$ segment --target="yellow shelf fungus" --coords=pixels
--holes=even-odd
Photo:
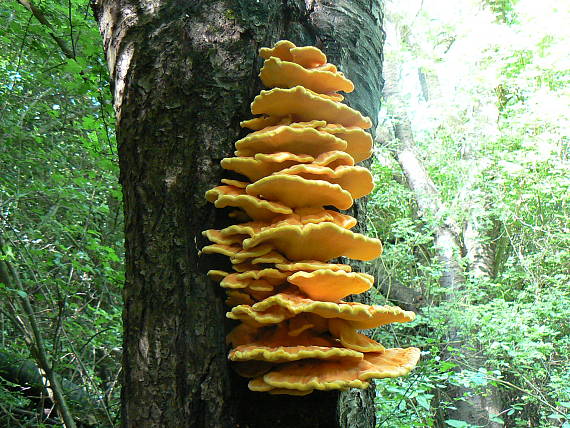
[[[355,162],[354,158],[347,153],[339,150],[329,151],[330,152],[321,153],[313,162],[313,164],[328,167],[334,169],[340,166],[353,166]]]
[[[218,186],[206,192],[206,198],[209,202],[213,202],[216,208],[234,207],[242,209],[249,217],[255,220],[268,220],[280,214],[289,214],[293,212],[291,208],[279,203],[269,201],[260,199],[246,193],[244,189],[233,186]]]
[[[314,358],[322,360],[332,359],[336,360],[344,358],[350,358],[355,359],[362,358],[362,353],[351,349],[328,346],[317,346],[313,345],[303,346],[287,346],[280,344],[273,346],[266,346],[260,343],[253,343],[249,345],[243,345],[233,349],[229,355],[229,359],[233,361],[238,361],[259,360],[277,363]]]
[[[260,79],[266,87],[290,88],[296,86],[302,86],[308,89],[321,94],[325,94],[338,91],[351,92],[354,90],[354,84],[341,73],[323,70],[317,68],[307,69],[300,65],[289,61],[284,61],[275,57],[269,57],[264,63],[259,75]]]
[[[279,363],[310,358],[338,360],[348,358],[361,360],[365,356],[360,352],[353,349],[341,347],[334,339],[325,337],[311,330],[306,330],[297,335],[289,335],[286,327],[280,326],[276,329],[271,328],[259,330],[252,342],[237,346],[229,353],[229,359],[233,361],[241,361],[256,360],[274,363]]]
[[[347,209],[351,207],[353,203],[353,199],[350,193],[337,184],[330,183],[329,181],[308,179],[295,175],[279,174],[275,174],[263,178],[246,187],[246,192],[250,195],[265,199],[270,201],[274,201],[293,208],[324,206],[330,205],[340,209]]]
[[[349,325],[357,329],[367,329],[397,322],[410,322],[416,317],[413,312],[405,311],[398,307],[375,305],[368,305],[356,302],[342,302],[316,301],[291,292],[282,292],[271,296],[251,306],[239,306],[232,309],[227,315],[230,319],[238,319],[257,322],[265,324],[275,324],[301,313],[310,313],[325,318],[336,318],[349,321]],[[278,321],[270,322],[268,316],[273,316]]]
[[[262,231],[243,241],[244,249],[253,248],[262,244],[268,244],[292,261],[311,260],[327,261],[342,256],[358,260],[368,261],[379,257],[382,252],[381,242],[377,239],[368,237],[364,235],[352,232],[333,223],[326,223],[310,224],[301,226],[293,225],[280,226]]]
[[[369,129],[372,125],[371,120],[360,113],[344,104],[332,100],[322,96],[301,86],[297,86],[289,89],[276,88],[266,91],[262,91],[254,100],[251,105],[251,111],[254,114],[282,117],[292,116],[297,121],[302,121],[323,120],[329,123],[338,123],[347,127],[356,126],[365,129]]]
[[[279,175],[294,175],[309,180],[323,180],[331,183],[340,185],[342,189],[348,191],[354,200],[369,194],[374,189],[373,179],[369,170],[365,168],[357,166],[340,166],[333,170],[327,167],[310,164],[300,164],[279,171]]]
[[[252,297],[248,294],[241,291],[235,290],[228,290],[226,293],[227,297],[224,303],[228,306],[232,307],[245,304],[254,304],[255,302]]]
[[[367,159],[372,155],[372,147],[373,143],[371,135],[359,127],[357,126],[345,127],[345,126],[333,123],[330,123],[325,126],[318,127],[318,131],[329,133],[347,142],[347,146],[345,150],[353,159],[355,163],[357,163]]]
[[[405,349],[393,348],[380,353],[371,353],[365,354],[363,359],[355,363],[349,360],[341,361],[330,361],[304,360],[282,365],[262,376],[262,382],[258,381],[252,385],[265,385],[275,388],[304,391],[341,389],[353,387],[363,389],[369,386],[367,381],[373,378],[387,378],[403,376],[409,373],[415,366],[419,360],[420,352],[418,348],[409,348]],[[256,379],[250,382],[250,387]]]
[[[341,256],[366,261],[374,259],[382,254],[381,241],[350,231],[357,223],[355,218],[336,211],[351,208],[354,199],[365,196],[373,190],[372,176],[368,170],[354,164],[369,158],[372,152],[371,120],[341,102],[345,99],[337,91],[351,92],[355,86],[332,64],[328,64],[325,53],[312,46],[298,47],[290,41],[278,41],[273,48],[262,48],[259,53],[265,60],[260,76],[263,83],[271,89],[260,93],[251,104],[251,112],[258,117],[240,122],[241,126],[255,131],[235,142],[235,156],[221,160],[222,167],[245,178],[223,178],[222,184],[206,192],[206,199],[218,208],[233,207],[229,215],[236,223],[220,230],[208,229],[202,233],[213,244],[202,247],[201,254],[219,254],[229,257],[231,272],[215,269],[208,271],[208,276],[226,291],[227,317],[240,322],[226,338],[232,348],[228,356],[238,374],[251,379],[248,385],[251,390],[273,394],[306,395],[315,390],[343,390],[368,387],[371,379],[406,375],[417,364],[420,353],[418,348],[389,349],[358,331],[398,322],[413,321],[415,314],[396,307],[341,301],[348,296],[364,292],[373,286],[374,278],[369,274],[353,272],[349,265],[327,262]]]
[[[348,321],[337,318],[328,319],[328,327],[331,334],[339,339],[342,344],[347,348],[356,350],[362,352],[382,352],[386,349],[381,344],[356,331]]]
[[[297,262],[276,264],[276,268],[280,270],[289,271],[301,271],[310,272],[321,269],[325,269],[329,270],[351,272],[352,270],[351,266],[343,264],[331,264],[319,261],[313,260],[305,260]]]
[[[312,299],[320,301],[337,301],[349,295],[363,293],[372,287],[374,280],[373,276],[363,273],[358,273],[341,271],[336,271],[325,269],[320,269],[310,272],[299,271],[295,273],[287,278],[288,282],[295,285]]]
[[[327,56],[319,49],[312,46],[298,47],[293,43],[287,40],[283,40],[276,43],[273,48],[261,48],[259,53],[262,58],[267,59],[274,57],[286,61],[290,61],[307,68],[314,68],[324,66],[327,62]]]
[[[307,122],[305,126],[299,127],[287,125],[283,125],[268,127],[252,133],[236,142],[235,145],[236,149],[235,154],[239,157],[255,155],[259,153],[269,154],[279,152],[288,152],[300,155],[304,155],[317,156],[327,151],[342,150],[347,147],[347,142],[331,133],[323,132],[317,130],[314,123]]]
[[[241,121],[240,124],[241,127],[246,128],[257,131],[262,129],[268,127],[280,124],[288,124],[292,121],[288,118],[284,118],[272,116],[263,115],[247,120]]]
[[[212,242],[217,244],[221,244],[230,246],[236,244],[241,244],[244,239],[248,237],[247,235],[233,234],[223,234],[221,230],[210,229],[209,230],[203,231],[202,235]]]
[[[250,263],[254,265],[261,264],[271,264],[275,265],[281,263],[287,262],[287,259],[282,255],[277,252],[272,250],[268,253],[260,256],[255,257],[250,260]],[[235,270],[235,264],[234,267]]]
[[[242,156],[222,159],[221,166],[225,169],[234,171],[249,178],[252,181],[256,181],[275,172],[291,167],[291,166],[315,161],[315,157],[308,155],[299,155],[288,152],[276,152],[278,153],[263,154],[259,153],[252,157],[246,157]]]

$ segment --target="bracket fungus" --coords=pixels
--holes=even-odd
[[[301,271],[297,272],[287,278],[288,282],[295,285],[313,300],[328,301],[336,301],[353,294],[363,293],[372,287],[374,279],[372,276],[364,273],[346,272],[341,270],[337,271],[326,269],[319,269],[311,272]]]
[[[296,86],[290,89],[276,88],[266,91],[261,91],[260,95],[256,96],[251,105],[252,114],[261,114],[269,116],[291,116],[297,121],[304,121],[323,120],[329,123],[337,123],[347,127],[354,126],[364,129],[368,129],[372,126],[372,122],[368,117],[364,117],[361,113],[339,102],[335,102],[331,97],[322,95],[307,89],[302,86]]]
[[[343,73],[325,70],[317,68],[308,69],[299,64],[288,61],[284,61],[275,57],[269,57],[264,63],[259,76],[266,87],[281,87],[288,88],[300,85],[315,92],[326,94],[340,90],[347,92],[351,92],[355,89],[352,82],[344,77]]]
[[[251,105],[251,112],[258,117],[241,122],[241,126],[255,131],[235,143],[235,156],[221,160],[222,168],[244,176],[243,180],[223,179],[222,184],[206,192],[206,199],[218,208],[230,207],[234,209],[230,215],[237,223],[219,230],[206,230],[202,234],[213,243],[202,248],[202,254],[220,254],[229,257],[233,271],[210,270],[207,275],[227,292],[227,317],[240,322],[226,338],[232,348],[228,357],[239,375],[250,378],[249,388],[254,391],[302,396],[317,390],[368,388],[370,379],[401,376],[410,372],[418,362],[420,353],[418,348],[389,349],[358,331],[413,320],[415,315],[398,307],[373,305],[343,301],[347,296],[365,292],[373,286],[374,278],[366,273],[352,272],[350,265],[331,263],[332,259],[342,256],[365,261],[374,259],[382,253],[381,241],[349,230],[356,225],[356,218],[336,211],[351,208],[354,199],[370,194],[373,188],[372,174],[365,168],[354,165],[372,156],[372,136],[365,130],[372,126],[371,120],[341,102],[344,98],[338,91],[351,92],[355,87],[315,46],[298,47],[289,41],[278,41],[273,48],[261,48],[260,55],[266,60],[259,76],[269,89],[257,96]]]
[[[264,128],[254,132],[239,140],[235,143],[236,151],[236,156],[250,156],[259,153],[289,152],[299,155],[307,155],[314,156],[327,151],[346,149],[347,145],[346,141],[333,135],[332,133],[325,133],[318,130],[315,125],[323,124],[326,122],[316,121],[311,122],[305,122],[302,126],[282,125]]]

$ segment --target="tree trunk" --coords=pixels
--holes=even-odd
[[[462,252],[459,237],[460,230],[453,218],[441,216],[445,211],[445,206],[432,180],[413,150],[414,141],[410,124],[405,112],[399,112],[394,132],[401,146],[396,152],[396,157],[405,174],[410,188],[414,193],[417,206],[416,214],[420,217],[429,218],[435,221],[434,236],[434,243],[437,250],[437,258],[442,267],[440,285],[448,290],[442,299],[451,300],[457,296],[457,292],[465,283],[465,272],[459,261]],[[473,425],[497,428],[501,425],[490,420],[501,412],[502,406],[500,396],[496,388],[489,388],[484,394],[466,386],[457,385],[449,389],[448,394],[454,398],[454,408],[446,409],[444,418],[464,421]],[[449,323],[449,340],[459,351],[459,358],[454,354],[447,356],[457,364],[457,370],[474,370],[484,366],[485,359],[472,343],[455,324]],[[473,222],[469,229],[474,236],[469,236],[467,251],[472,271],[479,276],[490,269],[489,249],[483,243]]]
[[[483,207],[484,203],[469,189],[465,189],[464,193],[472,196],[465,201],[470,208],[468,219],[463,229],[463,241],[468,267],[469,276],[476,281],[481,281],[481,286],[484,286],[484,282],[493,279],[494,272],[495,249],[486,235],[490,234],[491,230],[485,230],[481,220],[475,213],[485,211]],[[469,415],[469,420],[489,428],[499,428],[504,425],[488,420],[493,415],[500,415],[503,410],[503,403],[499,388],[488,384],[484,392],[470,396],[468,400],[458,402],[455,410],[451,409],[448,414],[450,418],[459,419],[465,415]],[[486,363],[480,347],[468,344],[461,348],[466,364],[470,367],[483,367]],[[456,397],[470,392],[467,388],[457,386]]]
[[[124,292],[124,325],[122,421],[124,427],[332,427],[336,426],[373,427],[373,412],[354,412],[347,421],[347,408],[362,399],[361,408],[371,409],[371,394],[350,394],[339,400],[339,393],[314,393],[306,397],[272,396],[248,391],[245,381],[228,370],[224,338],[228,328],[221,289],[207,279],[205,272],[224,263],[214,257],[198,257],[197,251],[206,243],[200,231],[224,226],[227,216],[204,201],[204,192],[219,183],[222,173],[218,162],[233,152],[233,143],[245,133],[239,126],[239,121],[250,118],[249,105],[262,86],[257,77],[261,63],[256,54],[259,48],[287,38],[298,45],[316,44],[353,80],[358,90],[347,98],[348,103],[376,121],[379,107],[383,40],[380,1],[348,0],[329,1],[265,0],[172,1],[96,0],[93,8],[100,27],[111,76],[117,120],[117,135],[125,209],[126,277]]]
[[[379,262],[374,267],[374,272],[370,272],[375,278],[377,282],[377,287],[382,295],[388,300],[394,303],[405,310],[412,311],[416,313],[421,312],[423,306],[427,303],[425,297],[418,291],[403,284],[389,275]]]
[[[451,218],[442,218],[444,207],[434,184],[412,148],[411,130],[406,118],[401,117],[396,126],[395,133],[397,138],[404,142],[404,147],[396,152],[396,158],[403,170],[410,188],[413,192],[417,206],[416,215],[421,218],[432,218],[437,225],[434,231],[434,243],[437,250],[437,259],[443,269],[440,281],[441,286],[448,289],[448,297],[451,297],[453,291],[459,289],[464,282],[463,268],[459,265],[460,249],[457,223]],[[401,129],[405,127],[406,131]]]
[[[469,266],[470,275],[475,278],[482,279],[490,279],[494,277],[495,273],[495,250],[494,246],[490,244],[489,240],[481,230],[485,227],[475,213],[476,209],[472,209],[468,219],[463,229],[463,240],[466,256]]]

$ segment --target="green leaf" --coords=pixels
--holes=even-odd
[[[14,293],[18,295],[23,298],[27,297],[28,295],[25,291],[18,289],[10,288],[6,287],[5,289],[9,292]]]
[[[553,419],[564,419],[565,417],[565,416],[559,413],[553,413],[549,415],[548,418]]]
[[[85,130],[94,130],[99,128],[101,124],[97,122],[94,118],[90,116],[87,116],[82,119],[82,128]]]
[[[504,424],[504,420],[497,415],[489,417],[490,421],[501,424]]]
[[[3,249],[2,247],[2,253],[0,253],[0,260],[14,260],[15,258],[13,251],[11,247],[7,245],[5,245]]]
[[[63,71],[69,73],[77,74],[81,72],[82,68],[75,60],[69,59],[63,67]]]
[[[422,407],[427,410],[430,410],[430,401],[426,395],[421,395],[415,398],[418,404]]]
[[[20,297],[24,298],[28,297],[28,295],[25,291],[21,290],[15,290],[15,291]]]
[[[464,421],[451,419],[445,420],[445,422],[448,426],[450,426],[456,428],[469,428],[471,425],[468,423]]]

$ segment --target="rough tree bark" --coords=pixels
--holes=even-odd
[[[238,122],[250,117],[249,104],[261,88],[257,75],[262,62],[256,57],[259,48],[287,38],[299,45],[315,44],[354,81],[358,91],[346,98],[348,103],[376,121],[382,84],[381,76],[383,35],[380,0],[303,1],[299,0],[244,0],[176,1],[94,0],[93,7],[103,39],[111,77],[117,120],[116,125],[125,208],[126,280],[124,291],[124,325],[122,421],[124,427],[332,427],[336,426],[367,427],[375,426],[370,394],[315,393],[303,398],[250,393],[244,380],[237,378],[228,368],[224,338],[228,328],[221,290],[207,279],[205,272],[214,265],[219,268],[223,261],[196,255],[203,242],[201,230],[223,226],[226,216],[204,201],[204,192],[218,183],[223,174],[218,162],[233,151],[233,143],[244,134]]]

